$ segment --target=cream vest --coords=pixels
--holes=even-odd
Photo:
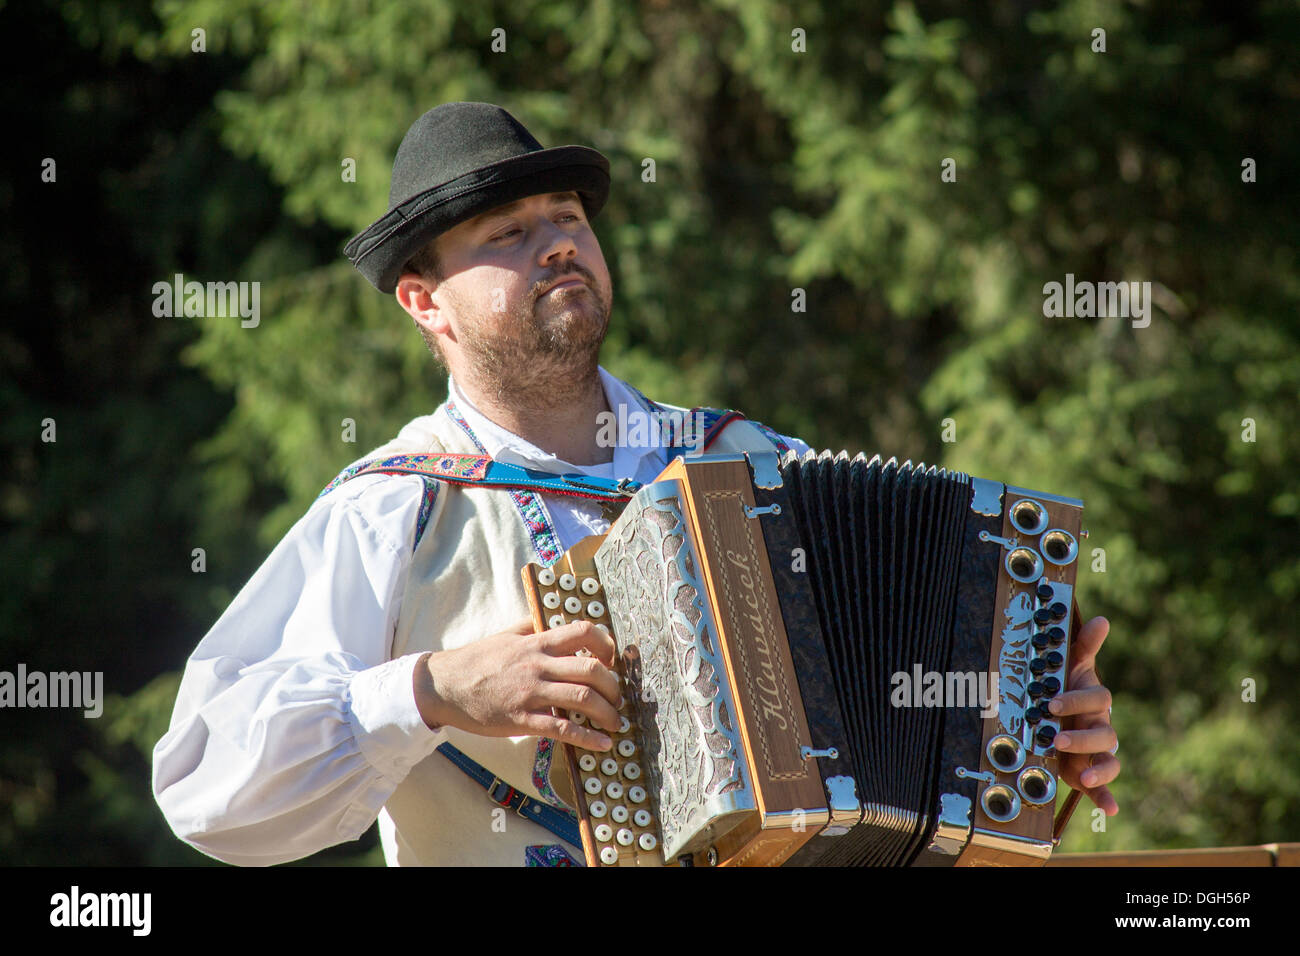
[[[391,657],[457,648],[497,632],[529,614],[519,571],[529,562],[551,564],[561,554],[544,497],[532,491],[515,492],[438,482],[432,506],[413,557],[392,645]],[[580,862],[581,847],[571,846],[540,825],[492,804],[483,788],[441,754],[433,753],[416,765],[390,798],[379,818],[387,859],[400,865],[525,865],[527,847],[562,845]],[[548,739],[533,737],[488,738],[447,727],[448,741],[514,788],[555,805],[574,806],[574,797],[559,747]],[[366,456],[433,453],[483,453],[450,401],[434,414],[412,420],[394,440]],[[744,420],[728,424],[708,448],[710,453],[774,449],[770,429]]]

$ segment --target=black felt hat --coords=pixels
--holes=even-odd
[[[532,195],[573,190],[581,197],[588,220],[595,217],[606,201],[610,185],[608,160],[595,149],[574,145],[544,148],[513,115],[492,103],[458,102],[440,105],[424,114],[410,127],[398,149],[393,166],[388,213],[350,240],[344,251],[351,262],[381,292],[392,293],[407,261],[428,242],[457,224],[500,205]]]

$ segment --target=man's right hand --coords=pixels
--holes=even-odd
[[[616,708],[619,697],[618,679],[612,670],[616,646],[611,636],[588,622],[577,621],[535,634],[531,620],[526,617],[506,630],[457,649],[427,654],[417,665],[414,677],[415,699],[423,720],[432,728],[451,726],[479,735],[497,737],[524,735],[546,736],[590,750],[609,750],[613,742],[593,726],[615,731],[620,723]],[[552,706],[565,715],[574,710],[584,715],[591,727],[552,714]],[[574,656],[584,647],[592,656]]]

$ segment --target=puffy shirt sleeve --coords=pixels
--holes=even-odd
[[[412,766],[430,754],[445,737],[424,725],[414,701],[413,674],[421,654],[388,660],[407,573],[424,484],[419,476],[363,476],[350,480],[318,500],[281,541],[198,646],[187,663],[169,730],[153,750],[153,794],[176,835],[209,856],[240,865],[267,865],[293,860],[362,835]]]

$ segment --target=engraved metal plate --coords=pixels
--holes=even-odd
[[[987,516],[998,516],[1002,514],[1002,498],[1004,485],[999,482],[976,477],[971,479],[973,488],[971,511]]]
[[[666,479],[640,489],[594,556],[606,594],[606,602],[645,742],[647,786],[662,830],[664,856],[669,861],[681,853],[701,851],[756,807],[717,632],[702,579],[702,568],[683,521],[680,484]]]

